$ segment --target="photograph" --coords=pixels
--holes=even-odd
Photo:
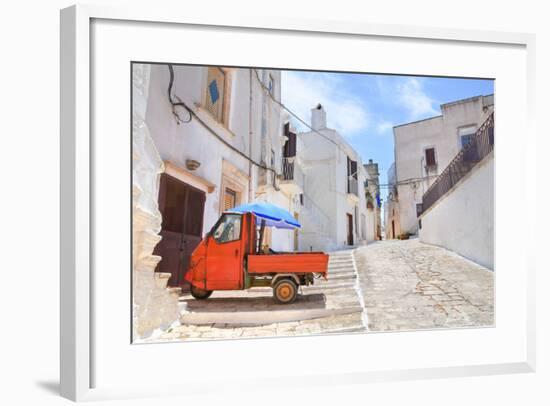
[[[495,327],[494,210],[495,79],[491,78],[425,76],[368,72],[347,72],[132,61],[131,66],[131,239],[132,343],[151,343],[347,334]]]

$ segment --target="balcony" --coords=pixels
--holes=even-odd
[[[282,163],[282,173],[279,177],[279,185],[282,190],[286,193],[291,194],[298,194],[303,193],[304,179],[304,175],[301,167],[295,157],[284,157]]]

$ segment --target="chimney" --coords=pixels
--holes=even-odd
[[[321,104],[318,104],[316,107],[311,110],[311,125],[313,129],[317,130],[326,129],[327,122],[326,121],[326,112]]]

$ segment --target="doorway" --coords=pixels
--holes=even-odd
[[[185,287],[187,283],[184,278],[187,271],[191,254],[202,239],[203,220],[205,197],[205,193],[165,173],[161,175],[159,194],[159,209],[162,215],[162,225],[160,234],[162,238],[154,250],[154,254],[163,257],[156,268],[156,272],[163,272],[172,274],[167,285],[173,287]]]
[[[350,246],[354,245],[353,228],[353,215],[348,213],[346,213],[347,217],[347,245],[351,245]]]
[[[393,240],[395,237],[395,222],[393,219],[391,223],[392,228],[392,232],[391,237]]]

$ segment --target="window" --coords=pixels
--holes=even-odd
[[[463,127],[458,129],[458,133],[460,141],[460,147],[463,148],[467,145],[468,145],[475,135],[477,129],[476,125],[469,125],[471,126]]]
[[[236,206],[237,204],[237,192],[229,188],[225,188],[224,199],[224,211],[228,210]]]
[[[427,167],[431,167],[436,166],[436,159],[435,152],[435,148],[429,148],[425,149],[425,159],[426,165]]]
[[[226,74],[220,67],[208,67],[206,94],[205,107],[219,122],[224,122],[225,97],[226,81]]]
[[[215,228],[212,235],[215,240],[219,243],[224,243],[239,240],[241,231],[241,220],[242,216],[239,214],[226,214],[222,216],[220,221]]]

